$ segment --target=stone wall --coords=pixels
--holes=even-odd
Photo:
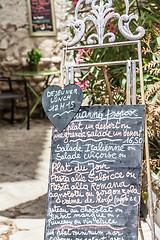
[[[26,61],[27,53],[33,47],[34,47],[40,50],[42,54],[42,57],[39,66],[40,69],[50,69],[55,70],[60,68],[61,56],[61,52],[63,36],[70,30],[66,27],[67,23],[71,20],[72,16],[68,12],[71,6],[71,2],[64,0],[54,0],[54,5],[56,20],[56,29],[57,33],[56,36],[42,37],[30,37],[29,30],[28,10],[27,5],[27,0],[0,0],[0,4],[2,5],[2,9],[0,9],[0,75],[7,75],[13,72],[22,70],[26,69],[27,65]],[[43,83],[44,79],[40,77],[35,79],[33,79],[31,83],[36,89],[38,92]],[[4,104],[0,102],[0,110],[1,116],[8,118],[6,112],[8,112],[10,107],[7,108],[6,102],[5,105],[5,110],[4,108]],[[2,91],[7,87],[1,84],[0,87],[0,91]],[[55,77],[54,82],[55,83],[59,82],[59,77]],[[21,114],[15,117],[17,118],[21,118]]]

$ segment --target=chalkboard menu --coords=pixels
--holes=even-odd
[[[67,126],[74,117],[78,111],[81,106],[81,105],[83,98],[83,94],[82,90],[78,85],[74,84],[69,84],[65,86],[63,90],[60,86],[56,85],[50,86],[46,89],[45,90],[42,97],[42,105],[45,112],[48,117],[57,130],[60,132]]]
[[[136,240],[138,237],[138,225],[140,196],[141,174],[142,155],[143,143],[144,115],[144,105],[133,106],[103,106],[81,107],[77,114],[67,127],[60,133],[53,127],[51,154],[51,159],[49,176],[48,201],[45,232],[45,240],[110,240]]]
[[[53,0],[28,0],[29,17],[30,29],[30,35],[33,36],[52,36],[56,34],[55,19],[53,5]]]

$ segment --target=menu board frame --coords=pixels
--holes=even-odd
[[[31,0],[27,0],[28,8],[29,22],[29,26],[30,36],[56,36],[56,22],[55,18],[54,5],[53,1],[55,0],[49,0],[50,2],[50,8],[51,6],[50,11],[51,15],[52,25],[53,30],[49,30],[43,29],[45,30],[34,31],[33,28],[32,12],[31,5]]]

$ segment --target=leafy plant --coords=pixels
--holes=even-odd
[[[160,53],[160,30],[156,28],[155,32],[156,40],[158,40],[153,45],[151,35],[150,33],[143,41],[144,42],[146,46],[142,48],[142,53],[144,54],[145,58],[143,58],[144,65],[143,66],[144,72],[148,74],[147,86],[147,90],[145,94],[147,108],[146,109],[147,118],[148,132],[150,147],[150,153],[152,158],[159,158],[160,156],[160,103]]]
[[[160,177],[160,80],[160,44],[159,40],[160,36],[160,29],[155,30],[156,41],[153,42],[150,33],[143,41],[145,45],[142,50],[144,56],[143,61],[144,65],[143,66],[144,71],[148,77],[148,80],[146,81],[147,87],[146,94],[145,92],[146,104],[147,129],[148,133],[149,140],[150,160],[150,164],[152,171],[156,174],[159,179]],[[158,208],[160,203],[160,188],[158,184],[156,184],[156,180],[152,181],[152,186],[157,196],[157,200],[155,204]],[[141,191],[143,192],[142,196],[146,202],[147,196],[147,186]],[[144,160],[143,175],[144,177],[146,174],[146,163]]]
[[[143,65],[144,71],[147,71],[150,75],[159,76],[160,74],[160,29],[156,28],[156,30],[154,30],[156,42],[152,43],[152,39],[151,34],[150,32],[149,35],[146,37],[147,38],[142,40],[145,44],[146,47],[143,47],[142,52],[145,56],[146,54],[146,58],[143,58],[144,66]]]
[[[159,179],[160,177],[160,167],[157,167],[158,172],[157,175]]]
[[[29,65],[32,66],[33,66],[33,69],[34,67],[36,71],[36,67],[37,67],[42,55],[41,56],[41,52],[37,49],[35,48],[31,48],[33,49],[26,54],[28,55],[26,60]]]
[[[135,30],[138,26],[142,26],[146,32],[146,36],[142,42],[143,65],[144,75],[144,86],[146,97],[146,103],[147,107],[146,111],[147,115],[150,157],[151,157],[150,162],[151,168],[159,177],[160,165],[160,80],[160,29],[159,31],[160,24],[160,20],[159,16],[160,12],[160,0],[151,0],[145,1],[145,4],[138,0],[134,0],[130,2],[130,14],[133,13],[138,15],[138,21],[130,21],[130,27],[132,34],[136,34]],[[126,69],[122,66],[107,66],[106,69],[99,67],[92,67],[85,70],[81,71],[81,76],[78,80],[77,84],[81,86],[84,93],[84,97],[88,97],[90,105],[101,104],[110,104],[111,100],[115,104],[124,104],[126,97]],[[137,51],[134,46],[119,47],[100,49],[96,49],[87,51],[83,49],[74,52],[75,61],[79,64],[84,63],[96,63],[101,62],[127,60],[131,57],[133,59],[137,58]],[[117,42],[121,42],[125,40],[118,30],[118,20],[113,18],[105,25],[106,31],[115,32]],[[122,15],[125,13],[125,5],[123,0],[117,0],[113,2],[113,6],[116,12]],[[83,41],[79,42],[81,46],[86,45],[88,36],[96,32],[95,27],[92,23],[89,23]],[[140,77],[137,75],[137,100],[141,103],[140,88]],[[85,14],[90,8],[83,3],[80,13],[84,19]],[[158,201],[160,201],[160,189],[154,182],[152,185],[158,196]],[[145,200],[147,197],[147,187],[142,189],[142,195]],[[79,0],[69,0],[73,2],[73,7],[70,12],[74,13],[75,7],[78,1]],[[146,160],[143,161],[144,172],[146,172]],[[72,28],[70,29],[72,37],[74,36],[74,32]],[[109,83],[110,97],[107,86]],[[104,0],[105,3],[109,1]]]
[[[135,30],[138,26],[142,26],[146,29],[146,33],[150,33],[152,40],[152,45],[156,45],[157,41],[154,35],[154,31],[160,23],[159,17],[159,13],[160,5],[159,0],[151,0],[147,1],[145,5],[138,0],[134,0],[130,2],[130,13],[138,14],[138,21],[130,21],[130,28],[132,33],[136,34]],[[99,68],[94,67],[86,69],[86,71],[82,70],[80,79],[78,84],[84,85],[84,82],[87,82],[88,87],[83,88],[84,92],[84,97],[89,98],[89,105],[98,104],[109,104],[110,101],[108,95],[108,91],[106,85],[106,80],[104,76],[104,72],[102,68],[98,67]],[[78,51],[74,53],[75,60],[79,65],[83,60],[83,63],[105,62],[110,61],[116,61],[127,60],[131,57],[133,59],[137,58],[137,51],[134,46],[117,47],[113,47],[104,49],[96,49],[90,54],[86,51],[80,52]],[[112,98],[114,104],[123,104],[125,100],[126,71],[125,66],[107,66],[107,78],[110,86]],[[121,42],[125,40],[121,34],[118,29],[118,22],[116,18],[112,18],[106,25],[105,32],[113,32],[116,36],[116,41]],[[123,0],[118,0],[113,2],[113,7],[116,13],[122,15],[126,12],[126,8]],[[96,32],[95,27],[91,22],[89,22],[83,41],[80,42],[81,46],[86,45],[88,36]],[[156,78],[146,74],[145,89],[146,91],[150,82],[154,83]],[[87,5],[83,4],[81,9],[79,13],[83,18],[90,8]],[[78,1],[78,0],[72,1],[73,7],[70,12],[74,13],[75,7]],[[72,38],[74,36],[74,32],[72,28],[71,29]],[[140,82],[137,78],[137,85],[140,85]],[[139,87],[137,94],[140,93],[140,86]],[[109,1],[104,0],[104,4]],[[145,56],[143,60],[146,60]],[[97,4],[99,3],[97,0]]]

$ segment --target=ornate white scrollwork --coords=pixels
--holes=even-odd
[[[133,19],[138,20],[138,16],[136,14],[132,14],[128,15],[129,11],[129,4],[128,0],[124,0],[126,8],[126,13],[121,16],[120,15],[119,13],[115,13],[113,8],[112,5],[112,1],[114,0],[108,0],[108,2],[104,4],[104,0],[100,0],[100,2],[98,5],[97,2],[99,0],[79,0],[76,6],[75,11],[75,21],[72,21],[69,26],[73,27],[75,31],[75,35],[72,41],[68,41],[68,37],[62,42],[63,46],[67,46],[70,47],[76,45],[83,37],[85,33],[85,23],[88,21],[92,21],[94,24],[97,31],[97,35],[96,33],[91,34],[88,38],[87,41],[88,44],[93,44],[94,40],[92,39],[97,39],[99,45],[102,45],[105,39],[109,37],[109,42],[115,42],[116,37],[114,33],[113,32],[109,32],[105,33],[105,28],[108,21],[112,18],[118,18],[118,27],[121,34],[128,40],[138,40],[142,38],[144,36],[145,32],[144,28],[140,26],[136,28],[137,35],[134,35],[130,30],[129,25],[131,20]],[[88,16],[83,19],[85,20],[82,20],[78,19],[78,13],[81,6],[81,5],[85,3],[87,5],[91,5],[91,10]]]
[[[126,7],[126,14],[122,15],[119,19],[118,24],[119,30],[124,37],[128,40],[138,40],[142,38],[144,36],[145,32],[144,28],[140,26],[138,28],[137,26],[136,32],[138,32],[138,34],[137,35],[133,35],[131,31],[130,30],[129,25],[131,21],[131,20],[135,19],[137,22],[138,18],[138,15],[131,13],[133,14],[128,15],[129,11],[129,4],[128,0],[124,0]]]

